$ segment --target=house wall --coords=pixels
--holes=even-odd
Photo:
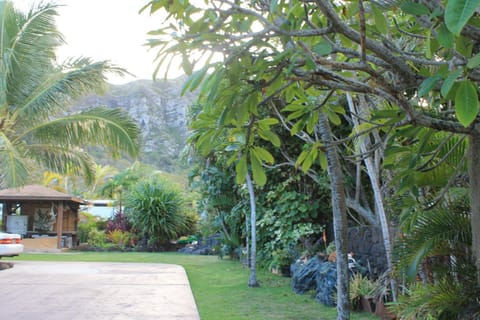
[[[34,202],[30,203],[26,203],[22,204],[21,213],[23,215],[28,215],[28,231],[35,232],[42,231],[38,230],[38,226],[35,225],[35,213],[40,209],[43,213],[47,212],[51,212],[52,204],[51,202]],[[78,219],[78,215],[77,211],[71,209],[67,206],[64,205],[63,214],[63,222],[62,227],[63,233],[76,233],[77,229]],[[49,232],[57,232],[57,224],[55,219],[52,224],[50,228]],[[58,202],[54,205],[58,208]]]

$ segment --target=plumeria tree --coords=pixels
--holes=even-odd
[[[232,163],[236,163],[238,182],[243,183],[250,171],[256,184],[264,184],[266,178],[262,164],[277,160],[259,144],[262,139],[280,148],[281,142],[275,132],[276,125],[287,123],[292,135],[310,135],[316,138],[306,142],[302,152],[296,158],[296,165],[306,171],[316,162],[328,167],[332,185],[336,226],[336,241],[343,239],[345,198],[342,194],[341,173],[338,169],[338,142],[329,132],[329,125],[340,125],[343,115],[356,109],[343,102],[348,92],[352,105],[369,108],[366,112],[352,114],[360,120],[353,135],[372,134],[379,129],[374,147],[387,153],[389,164],[401,158],[388,142],[403,134],[402,147],[407,147],[418,139],[424,146],[435,131],[450,133],[451,140],[463,135],[468,141],[467,163],[470,192],[470,215],[473,257],[477,268],[477,283],[480,278],[480,169],[480,133],[478,125],[478,95],[480,56],[478,44],[480,33],[479,0],[351,1],[293,1],[271,0],[241,1],[219,0],[200,5],[195,2],[156,0],[147,5],[151,12],[165,10],[171,23],[164,28],[152,32],[151,46],[159,49],[159,66],[170,63],[172,56],[181,57],[183,69],[190,75],[184,90],[199,90],[204,109],[193,128],[197,135],[197,147],[208,150],[217,145],[218,137],[227,133]],[[348,280],[341,273],[345,265],[344,245],[337,243],[338,257],[338,319],[348,319],[347,301],[343,291]],[[417,189],[416,169],[425,169],[424,157],[416,157],[404,169],[412,174],[402,175],[398,192],[411,192]],[[439,154],[448,145],[455,148],[461,144],[440,144],[434,154]],[[458,170],[452,170],[452,180],[464,171],[458,162]],[[389,221],[382,216],[381,221],[385,237]],[[263,110],[278,110],[276,118]],[[434,157],[439,164],[449,157]],[[387,254],[389,242],[385,239]]]

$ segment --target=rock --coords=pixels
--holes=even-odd
[[[297,262],[295,266],[291,267],[292,271],[291,286],[293,291],[298,294],[304,294],[309,291],[317,289],[317,275],[320,268],[321,262],[316,256],[305,263],[301,263]]]
[[[317,274],[316,283],[317,289],[317,293],[315,297],[317,301],[327,306],[335,306],[334,295],[336,291],[336,264],[331,262],[326,262],[321,264],[320,265],[319,270]]]
[[[0,270],[3,270],[13,268],[14,264],[10,262],[0,262]]]

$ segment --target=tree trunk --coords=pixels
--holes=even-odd
[[[250,237],[250,269],[250,275],[248,285],[250,287],[259,287],[259,284],[257,280],[256,273],[256,207],[254,190],[252,181],[249,172],[247,172],[246,181],[250,199],[250,203],[251,211],[250,216],[251,220],[250,223],[251,228]]]
[[[348,264],[347,241],[347,225],[346,202],[345,192],[343,184],[343,175],[337,151],[332,141],[332,136],[330,127],[326,116],[322,113],[319,118],[318,130],[325,145],[328,167],[328,173],[330,180],[333,214],[335,242],[336,249],[337,285],[337,320],[344,320],[349,319],[349,281]]]
[[[372,188],[378,216],[380,223],[386,257],[388,271],[390,274],[393,270],[392,251],[392,244],[390,232],[384,205],[384,198],[381,191],[379,175],[379,168],[375,166],[372,156],[367,156],[369,153],[368,147],[371,146],[370,138],[367,134],[360,144],[360,150],[365,164]],[[352,120],[355,127],[359,127],[359,122],[355,115],[355,114],[359,114],[362,118],[363,116],[362,112],[367,106],[364,96],[359,96],[361,111],[356,109],[353,100],[350,94],[347,94],[347,98],[350,110],[352,114]],[[393,300],[396,301],[397,294],[396,293],[396,283],[394,278],[391,278],[391,288]]]
[[[472,253],[475,265],[477,269],[477,284],[480,284],[480,134],[476,134],[469,135],[468,167],[470,190],[470,198],[472,239]]]

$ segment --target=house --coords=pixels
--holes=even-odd
[[[69,248],[78,245],[78,214],[80,205],[85,205],[89,202],[47,187],[39,185],[28,185],[23,187],[0,190],[0,203],[3,203],[2,218],[3,223],[2,230],[8,232],[21,234],[23,237],[23,242],[26,251],[30,250],[55,249]]]

